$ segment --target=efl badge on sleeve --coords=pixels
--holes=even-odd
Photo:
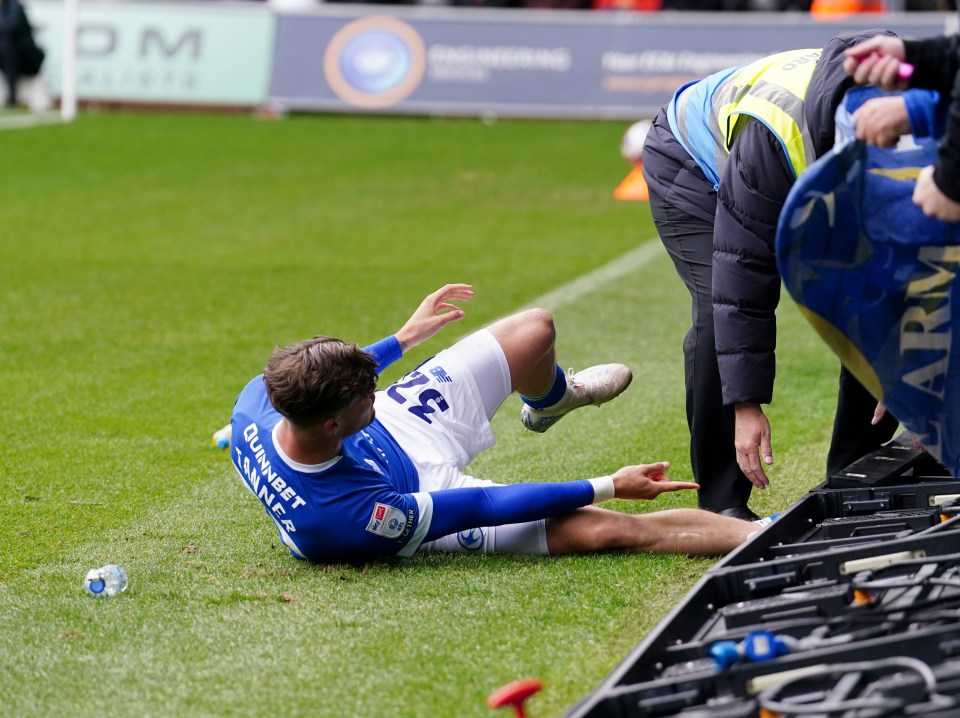
[[[380,503],[376,503],[372,512],[370,520],[366,528],[367,531],[385,538],[392,539],[401,535],[406,526],[406,519],[402,510]]]

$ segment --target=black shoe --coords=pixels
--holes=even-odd
[[[717,511],[718,514],[735,518],[748,521],[756,521],[760,517],[747,507],[743,506],[744,507],[733,507]]]

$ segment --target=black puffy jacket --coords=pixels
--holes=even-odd
[[[730,149],[730,156],[720,180],[715,224],[712,282],[716,347],[725,405],[741,402],[768,403],[772,401],[775,371],[776,323],[775,311],[779,302],[781,281],[775,261],[774,242],[780,212],[794,179],[780,142],[761,122],[749,118],[742,126]],[[893,34],[882,30],[871,30],[836,37],[825,45],[805,97],[804,110],[817,158],[827,152],[834,142],[834,113],[844,94],[854,83],[843,67],[845,49],[878,33]]]

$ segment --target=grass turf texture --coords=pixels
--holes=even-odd
[[[614,202],[611,192],[628,169],[617,152],[622,123],[437,121],[389,118],[307,117],[264,123],[247,117],[112,113],[83,115],[75,124],[0,133],[4,282],[0,332],[0,397],[5,423],[0,520],[0,702],[6,715],[305,716],[486,716],[485,696],[519,676],[540,676],[547,689],[528,704],[533,717],[560,716],[599,682],[685,594],[711,562],[671,556],[518,557],[418,556],[409,561],[326,567],[296,561],[279,546],[274,529],[208,436],[225,422],[239,388],[261,369],[272,347],[322,332],[369,343],[398,328],[425,294],[446,281],[472,282],[478,291],[466,318],[385,373],[392,380],[446,343],[620,257],[656,235],[645,204]],[[542,437],[521,429],[515,397],[494,420],[500,443],[471,466],[473,473],[496,481],[557,480],[604,474],[624,464],[669,458],[674,479],[689,479],[680,344],[690,318],[686,293],[662,251],[652,262],[556,309],[561,363],[579,368],[600,361],[625,361],[635,369],[635,384],[615,404],[572,414]],[[779,380],[771,417],[776,455],[772,487],[752,500],[759,514],[783,509],[821,479],[834,402],[836,363],[786,299],[781,308]],[[111,561],[128,569],[131,588],[116,599],[97,600],[81,592],[84,571]],[[627,511],[696,505],[693,494],[673,494],[648,505],[613,502]]]

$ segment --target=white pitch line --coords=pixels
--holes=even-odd
[[[526,306],[522,309],[539,307],[553,311],[561,307],[572,303],[613,281],[629,274],[643,267],[664,251],[661,242],[656,238],[647,242],[591,272],[581,276],[543,295]]]
[[[43,125],[56,124],[60,123],[61,119],[58,113],[53,111],[49,112],[29,113],[6,115],[0,114],[0,130],[8,130],[21,129]]]

